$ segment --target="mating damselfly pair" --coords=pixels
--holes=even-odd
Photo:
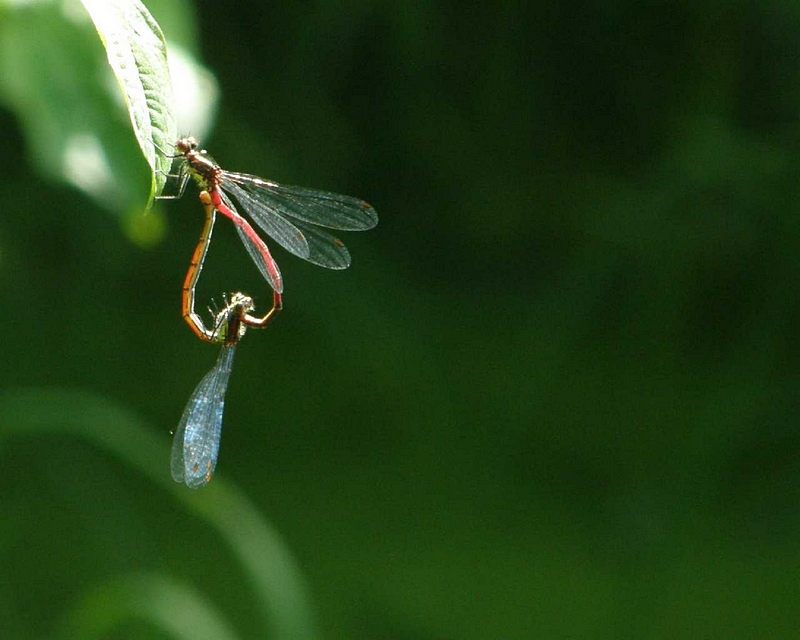
[[[369,204],[356,198],[317,190],[283,185],[251,175],[224,171],[193,138],[187,137],[176,141],[174,158],[178,163],[178,195],[163,198],[177,198],[182,196],[190,178],[197,184],[206,219],[183,286],[182,309],[184,320],[202,341],[222,344],[222,349],[215,365],[201,381],[191,395],[174,436],[171,466],[173,480],[197,489],[209,481],[215,469],[219,448],[225,396],[236,347],[248,327],[265,328],[282,308],[284,283],[281,273],[266,244],[250,224],[249,219],[287,251],[314,264],[331,269],[344,269],[350,265],[350,255],[343,243],[325,229],[352,231],[372,229],[378,223],[377,214]],[[272,289],[273,303],[269,312],[259,318],[252,298],[241,293],[233,293],[223,309],[216,313],[211,329],[207,328],[195,308],[196,287],[210,243],[217,211],[231,220],[252,260]],[[248,217],[241,216],[230,196],[241,205]]]

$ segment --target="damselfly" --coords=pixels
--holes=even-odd
[[[215,469],[219,450],[225,395],[232,368],[236,346],[246,330],[244,319],[253,305],[252,299],[237,292],[228,304],[217,314],[214,329],[208,334],[223,345],[214,367],[204,376],[191,395],[174,436],[171,458],[171,473],[174,480],[191,488],[199,488],[209,481]]]
[[[225,171],[203,150],[199,150],[197,141],[191,137],[179,139],[175,146],[178,158],[182,160],[178,175],[179,180],[177,198],[182,195],[189,179],[193,178],[201,190],[207,192],[214,208],[233,221],[248,252],[262,274],[276,292],[282,292],[283,286],[280,270],[262,240],[247,221],[238,212],[228,194],[234,197],[254,222],[268,235],[289,252],[312,263],[331,269],[345,269],[351,264],[350,254],[340,240],[319,227],[341,230],[367,230],[376,226],[378,220],[376,211],[365,201],[347,196],[305,188],[283,185],[246,174]]]

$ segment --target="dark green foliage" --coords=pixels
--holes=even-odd
[[[346,238],[354,259],[348,272],[328,273],[275,250],[286,280],[285,310],[268,331],[248,333],[236,356],[216,477],[191,500],[218,506],[214,485],[235,486],[280,533],[307,579],[318,626],[326,638],[620,638],[789,637],[795,633],[800,481],[800,303],[795,291],[800,273],[796,122],[800,108],[800,12],[793,3],[596,3],[380,4],[198,2],[200,57],[217,76],[223,98],[213,136],[202,143],[225,168],[367,198],[382,220],[376,230]],[[0,414],[3,512],[0,547],[0,617],[17,638],[52,634],[90,593],[135,574],[173,579],[202,597],[240,637],[261,637],[265,605],[227,538],[160,483],[169,478],[170,437],[192,388],[213,362],[217,351],[196,341],[180,320],[179,290],[204,215],[193,194],[162,209],[170,225],[163,242],[149,251],[133,247],[112,216],[75,191],[48,181],[27,164],[18,113],[3,111],[5,201],[0,232],[0,292],[6,318],[0,379],[8,400],[23,398],[65,416],[51,395],[17,395],[18,386],[79,391],[108,405],[107,430],[120,430],[117,406],[140,417],[154,457],[134,463],[72,429],[25,435],[19,412]],[[242,289],[265,305],[269,294],[226,220],[219,221],[201,286],[201,300]]]

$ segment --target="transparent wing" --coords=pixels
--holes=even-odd
[[[270,236],[289,252],[303,259],[307,259],[309,255],[309,247],[305,236],[301,230],[281,215],[272,215],[262,212],[264,205],[243,188],[234,182],[228,182],[224,188],[236,198],[248,212],[254,211],[258,212],[252,215],[253,220]]]
[[[235,345],[223,347],[214,367],[204,377],[192,393],[184,411],[174,437],[171,458],[171,471],[173,479],[177,482],[184,483],[191,488],[199,488],[209,481],[215,469],[219,448],[224,407],[224,399],[231,372],[235,350]]]
[[[223,191],[218,190],[222,201],[231,211],[235,218],[231,217],[224,210],[219,209],[220,213],[230,218],[235,225],[238,233],[248,253],[262,275],[277,293],[283,293],[282,277],[278,266],[272,257],[267,247],[245,219],[239,214],[230,198]]]
[[[344,244],[326,231],[299,221],[294,222],[304,233],[308,241],[309,255],[305,259],[313,264],[332,269],[345,269],[349,267],[351,262],[350,254]]]
[[[326,232],[296,218],[290,221],[280,213],[286,209],[279,206],[277,200],[271,199],[270,192],[263,189],[245,188],[249,183],[236,183],[228,180],[224,182],[222,188],[231,191],[257,225],[293,254],[320,266],[333,269],[343,269],[350,265],[350,256],[344,244]],[[270,184],[253,177],[242,174],[232,174],[250,180],[258,180],[263,184]]]
[[[278,184],[247,174],[222,171],[222,186],[226,187],[226,182],[238,184],[263,206],[274,213],[317,225],[340,230],[367,230],[376,226],[378,221],[377,213],[371,205],[360,199],[324,191]]]

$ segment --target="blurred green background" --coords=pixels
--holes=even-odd
[[[180,319],[180,288],[203,218],[194,196],[160,205],[144,220],[136,208],[115,212],[34,167],[58,154],[58,140],[31,140],[22,125],[36,116],[37,102],[0,108],[4,193],[0,231],[0,289],[5,317],[0,377],[0,617],[4,637],[204,637],[190,626],[208,615],[235,637],[396,638],[400,639],[798,637],[797,585],[800,566],[800,344],[797,339],[800,265],[798,150],[800,5],[791,2],[647,3],[277,3],[206,1],[147,3],[169,39],[184,43],[216,77],[220,97],[215,125],[203,144],[226,168],[367,198],[381,215],[377,230],[343,237],[354,257],[348,272],[327,272],[275,250],[286,280],[285,310],[267,332],[250,332],[240,346],[230,384],[218,471],[208,488],[193,493],[169,480],[170,435],[194,386],[215,361],[217,349],[197,342]],[[264,301],[269,293],[228,222],[220,219],[199,291],[203,303],[239,288]],[[103,82],[94,72],[70,77],[62,64],[74,51],[71,26],[31,38],[51,86],[92,97]],[[147,199],[147,172],[129,130],[121,116],[98,109],[95,133],[117,149],[119,170],[142,175],[129,191]],[[44,3],[6,3],[0,11],[5,38]],[[26,69],[5,67],[3,83],[26,82]],[[97,36],[80,55],[104,61]],[[64,98],[64,119],[78,109]]]

